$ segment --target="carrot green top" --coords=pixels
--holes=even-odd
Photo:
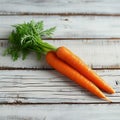
[[[50,28],[46,30],[44,30],[44,26],[43,21],[38,22],[30,21],[31,22],[20,24],[14,25],[12,26],[16,28],[11,32],[11,33],[9,37],[9,45],[7,49],[5,50],[4,55],[10,54],[11,55],[13,60],[15,61],[16,60],[22,55],[22,59],[25,59],[29,52],[33,51],[36,52],[38,57],[40,58],[41,54],[45,54],[49,51],[52,50],[56,50],[57,48],[51,45],[46,42],[45,42],[41,39],[46,38],[50,38],[53,33],[55,29],[55,27]]]

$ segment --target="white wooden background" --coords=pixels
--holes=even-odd
[[[89,120],[90,118],[93,120],[120,120],[120,1],[118,0],[28,0],[0,0],[0,119],[3,120],[71,120]],[[107,82],[116,90],[116,93],[112,95],[104,93],[114,102],[110,103],[100,100],[87,91],[57,72],[51,68],[47,64],[44,59],[44,55],[41,60],[42,61],[38,61],[34,53],[30,54],[25,61],[19,60],[15,62],[11,60],[10,56],[3,57],[2,54],[7,45],[8,36],[12,29],[11,25],[23,22],[33,20],[38,21],[43,20],[45,24],[45,28],[56,26],[57,28],[54,35],[52,39],[46,39],[46,41],[57,46],[65,45],[78,55],[80,57],[92,68]]]

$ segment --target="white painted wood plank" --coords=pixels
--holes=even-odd
[[[60,119],[65,120],[89,120],[90,117],[93,120],[119,120],[120,116],[120,105],[118,104],[113,105],[111,104],[90,104],[86,105],[84,104],[70,105],[66,105],[63,104],[59,105],[11,105],[0,105],[0,118],[3,120],[62,120]]]
[[[58,47],[63,45],[67,47],[82,59],[84,60],[86,64],[93,68],[120,68],[120,41],[119,39],[117,40],[104,39],[102,40],[97,39],[93,40],[45,40],[45,41]],[[3,68],[7,67],[20,68],[36,68],[41,69],[46,68],[50,68],[50,66],[46,63],[44,55],[40,60],[37,59],[35,54],[31,53],[27,58],[27,59],[23,61],[21,58],[14,62],[11,58],[11,56],[3,56],[2,54],[5,49],[7,46],[7,40],[0,40],[0,67],[5,67]]]
[[[62,75],[56,71],[52,70],[38,70],[34,71],[30,70],[1,70],[0,73],[0,103],[95,103],[93,102],[99,103],[106,102],[102,100],[101,100],[93,95],[91,93],[84,89],[79,86],[72,81]],[[119,78],[120,72],[120,70],[97,70],[96,72],[109,84],[115,89],[116,93],[112,95],[110,94],[105,93],[107,97],[108,97],[114,102],[120,102],[120,81],[119,83],[120,77]]]
[[[102,16],[104,17],[98,16],[0,16],[0,38],[8,38],[9,34],[13,28],[12,29],[11,25],[19,23],[27,22],[31,20],[39,21],[43,20],[45,24],[45,28],[49,28],[55,26],[58,28],[56,30],[53,37],[56,38],[120,38],[120,17],[110,17]]]
[[[85,0],[51,0],[53,1],[47,0],[18,0],[20,1],[12,0],[0,0],[0,14],[6,14],[15,13],[13,14],[20,13],[44,13],[42,14],[47,13],[80,13],[85,14],[83,13],[96,14],[120,14],[120,1],[118,0]]]

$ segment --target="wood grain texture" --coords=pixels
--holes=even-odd
[[[119,120],[120,114],[120,110],[119,112],[120,106],[120,104],[115,104],[114,106],[109,104],[104,105],[98,104],[94,105],[92,104],[88,105],[83,104],[83,105],[64,105],[60,104],[62,105],[24,105],[12,105],[14,106],[8,105],[0,105],[0,118],[3,120],[62,120],[75,120],[80,119],[78,120],[84,119],[85,120],[89,120],[90,117],[93,120]]]
[[[89,120],[90,118],[93,120],[120,120],[120,31],[120,0],[100,0],[102,1],[94,0],[40,0],[0,0],[0,119],[3,120]],[[3,57],[2,54],[4,50],[8,44],[7,40],[9,35],[13,28],[12,29],[11,25],[30,21],[31,20],[39,21],[43,20],[45,24],[45,28],[57,26],[53,39],[45,41],[57,46],[64,45],[71,49],[71,50],[85,61],[91,68],[97,69],[96,72],[108,83],[115,89],[116,93],[112,95],[105,93],[106,96],[110,98],[113,102],[109,104],[108,102],[99,99],[86,90],[82,88],[70,80],[54,70],[44,70],[47,69],[51,69],[47,64],[43,55],[41,61],[37,60],[35,54],[33,53],[30,54],[25,61],[19,60],[15,62],[11,60],[10,56]]]
[[[98,39],[92,40],[92,39],[90,40],[45,40],[45,41],[58,47],[63,45],[67,47],[72,51],[78,56],[86,62],[90,67],[99,69],[100,68],[113,68],[115,69],[120,68],[120,40],[112,40],[108,39],[96,40]],[[23,61],[21,58],[14,62],[11,58],[10,56],[2,56],[3,52],[7,46],[7,40],[0,40],[0,65],[1,69],[4,68],[25,68],[44,69],[48,69],[51,67],[46,63],[45,58],[45,56],[42,56],[41,60],[39,60],[36,58],[36,54],[32,53],[28,56],[26,60]]]
[[[57,14],[87,14],[103,14],[107,15],[112,14],[110,15],[116,14],[120,14],[120,1],[118,0],[100,0],[102,1],[94,0],[52,0],[52,2],[49,0],[22,0],[18,1],[14,0],[0,0],[0,14]]]
[[[115,17],[97,16],[43,16],[45,15],[37,16],[30,16],[24,15],[26,16],[0,16],[0,38],[3,39],[1,38],[7,39],[9,35],[13,28],[10,26],[12,25],[25,22],[25,21],[27,22],[31,20],[39,21],[43,20],[45,24],[45,28],[49,28],[55,26],[57,27],[55,32],[54,33],[53,38],[74,38],[120,38],[120,17]]]
[[[86,90],[82,88],[76,84],[72,81],[60,74],[56,71],[52,70],[38,70],[34,71],[30,70],[1,70],[0,73],[0,103],[106,103],[108,102],[99,99]],[[111,94],[107,94],[105,93],[107,97],[109,97],[114,103],[119,102],[120,102],[120,70],[97,70],[96,72],[109,84],[115,89],[116,93],[112,95]]]

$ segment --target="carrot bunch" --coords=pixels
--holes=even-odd
[[[110,94],[115,93],[114,89],[98,76],[97,73],[96,73],[91,69],[77,56],[73,53],[67,48],[63,46],[57,48],[52,45],[48,43],[43,41],[42,39],[46,37],[51,37],[52,34],[55,29],[55,27],[45,30],[44,29],[43,21],[41,21],[36,23],[33,21],[29,21],[31,22],[20,24],[14,25],[15,28],[10,35],[9,40],[9,46],[5,51],[5,55],[9,54],[11,55],[13,60],[17,60],[20,55],[21,57],[21,52],[22,54],[22,58],[25,59],[28,53],[32,51],[36,52],[38,57],[40,58],[40,57],[43,53],[46,57],[46,60],[48,64],[62,74],[66,76],[81,86],[100,98],[105,100],[110,101],[103,93],[101,90],[102,90]]]

